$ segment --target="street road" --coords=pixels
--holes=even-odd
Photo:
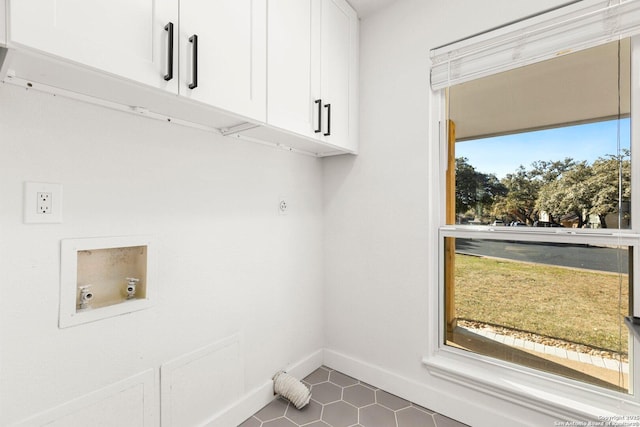
[[[611,272],[618,272],[618,266],[623,273],[628,273],[628,250],[597,246],[554,243],[524,242],[456,238],[456,253],[470,255],[485,256],[545,264]]]

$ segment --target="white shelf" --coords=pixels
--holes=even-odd
[[[319,157],[354,153],[349,150],[273,127],[261,122],[162,90],[93,69],[86,66],[57,58],[27,49],[9,49],[0,47],[0,81],[30,90],[37,90],[120,111],[224,135],[236,139],[242,139],[267,145],[293,152]]]

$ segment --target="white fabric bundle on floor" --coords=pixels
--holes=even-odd
[[[273,378],[274,384],[274,392],[279,395],[290,401],[297,409],[301,409],[309,403],[311,395],[310,390],[300,381],[294,377],[282,371],[277,373]]]

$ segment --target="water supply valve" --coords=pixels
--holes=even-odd
[[[90,308],[90,304],[94,297],[94,293],[90,290],[92,285],[86,285],[84,286],[80,286],[79,288],[80,292],[80,296],[79,301],[80,299],[80,309],[85,309]]]
[[[126,289],[127,299],[131,299],[135,298],[136,294],[136,286],[140,279],[136,278],[131,278],[127,277],[126,280],[127,280],[127,284]]]

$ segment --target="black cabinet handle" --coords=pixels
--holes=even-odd
[[[188,84],[189,89],[195,89],[198,85],[198,36],[195,34],[189,38],[189,42],[192,43],[192,83]]]
[[[325,104],[324,107],[327,108],[327,132],[323,134],[325,135],[323,136],[330,136],[331,134],[331,104]]]
[[[322,120],[322,110],[321,99],[318,99],[314,101],[316,102],[314,103],[318,105],[317,112],[318,110],[318,120],[317,127],[314,131],[315,133],[319,133],[321,132]]]
[[[169,81],[173,79],[173,67],[174,45],[174,24],[170,21],[163,29],[168,32],[168,53],[167,74],[163,76],[165,81]]]

